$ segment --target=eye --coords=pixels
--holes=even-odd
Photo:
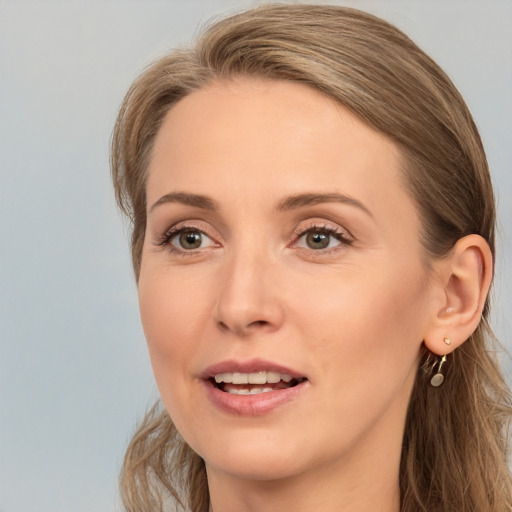
[[[307,247],[314,249],[323,249],[328,248],[332,241],[332,237],[329,233],[321,232],[308,232],[304,237],[304,241]]]
[[[203,239],[204,235],[200,232],[195,230],[184,230],[174,236],[171,240],[171,244],[175,247],[188,250],[192,249],[196,249],[200,248],[203,243]]]
[[[215,246],[216,244],[212,239],[203,232],[196,228],[186,227],[167,232],[160,244],[161,245],[166,245],[173,251],[192,251],[209,247]]]
[[[298,239],[296,243],[297,247],[314,250],[322,250],[331,249],[343,245],[350,245],[352,242],[346,233],[331,227],[314,227],[300,233],[298,233]]]

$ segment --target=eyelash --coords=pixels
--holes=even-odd
[[[311,225],[304,229],[300,229],[294,232],[296,239],[295,244],[303,237],[309,233],[319,233],[326,234],[333,237],[341,243],[341,245],[350,246],[353,244],[354,240],[347,232],[329,225],[319,223]],[[324,254],[337,249],[336,247],[329,249],[308,249],[315,253]]]
[[[182,233],[188,231],[198,233],[207,237],[215,244],[215,242],[212,237],[207,234],[204,230],[200,229],[195,226],[191,225],[179,225],[168,230],[156,241],[155,245],[166,248],[170,253],[182,256],[188,256],[195,253],[196,251],[192,249],[189,250],[185,249],[180,249],[173,246],[171,242],[174,238],[178,237]]]
[[[205,231],[198,228],[192,225],[183,225],[174,227],[164,233],[154,244],[160,247],[166,247],[170,253],[184,256],[193,254],[197,251],[193,249],[180,249],[173,246],[171,241],[182,233],[188,231],[199,233],[207,237],[215,243],[212,237],[208,235]],[[326,224],[313,224],[304,229],[299,229],[293,232],[295,239],[293,244],[297,244],[300,239],[309,233],[315,232],[329,235],[339,241],[341,245],[347,246],[351,246],[355,240],[348,236],[346,232]],[[333,248],[317,249],[308,249],[314,253],[323,254],[337,250],[337,246]]]

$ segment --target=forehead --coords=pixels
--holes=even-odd
[[[412,202],[402,182],[401,157],[396,145],[388,138],[369,127],[342,105],[331,98],[305,85],[284,81],[241,78],[234,80],[217,82],[182,99],[167,114],[156,139],[149,167],[148,188],[148,202],[158,199],[157,195],[173,191],[185,191],[208,195],[214,192],[222,196],[229,192],[239,198],[248,197],[279,201],[279,195],[300,193],[304,191],[334,192],[352,195],[376,209],[393,207],[393,202],[407,200]]]

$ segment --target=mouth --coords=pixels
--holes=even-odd
[[[266,415],[286,404],[294,402],[307,393],[309,381],[307,377],[299,372],[272,362],[261,359],[242,361],[230,360],[217,363],[206,369],[200,376],[205,386],[206,394],[214,406],[225,413],[232,415],[251,417]]]
[[[235,395],[255,395],[292,388],[300,384],[307,379],[304,377],[293,377],[292,375],[275,371],[258,371],[249,373],[235,372],[228,372],[218,373],[209,379],[212,385],[217,389],[223,392]]]

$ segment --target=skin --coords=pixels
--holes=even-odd
[[[420,347],[438,321],[441,300],[446,296],[437,279],[427,275],[419,239],[420,222],[415,204],[403,184],[400,156],[393,143],[362,123],[345,108],[306,86],[285,82],[246,79],[214,84],[185,98],[169,111],[157,136],[148,172],[147,191],[148,217],[139,284],[140,311],[156,380],[164,404],[185,441],[205,460],[213,511],[319,510],[328,511],[399,511],[398,469],[405,414],[418,365]],[[268,413],[249,417],[224,412],[210,402],[200,375],[209,365],[226,360],[246,360],[259,357],[294,369],[309,379],[297,398]],[[283,209],[277,208],[289,197],[304,194],[341,194],[351,201],[326,201]],[[174,193],[203,195],[216,202],[216,210],[177,201],[161,198]],[[202,246],[193,250],[180,246],[179,233],[167,238],[168,230],[185,228],[200,234]],[[324,250],[308,246],[307,232],[327,235],[330,246]]]

